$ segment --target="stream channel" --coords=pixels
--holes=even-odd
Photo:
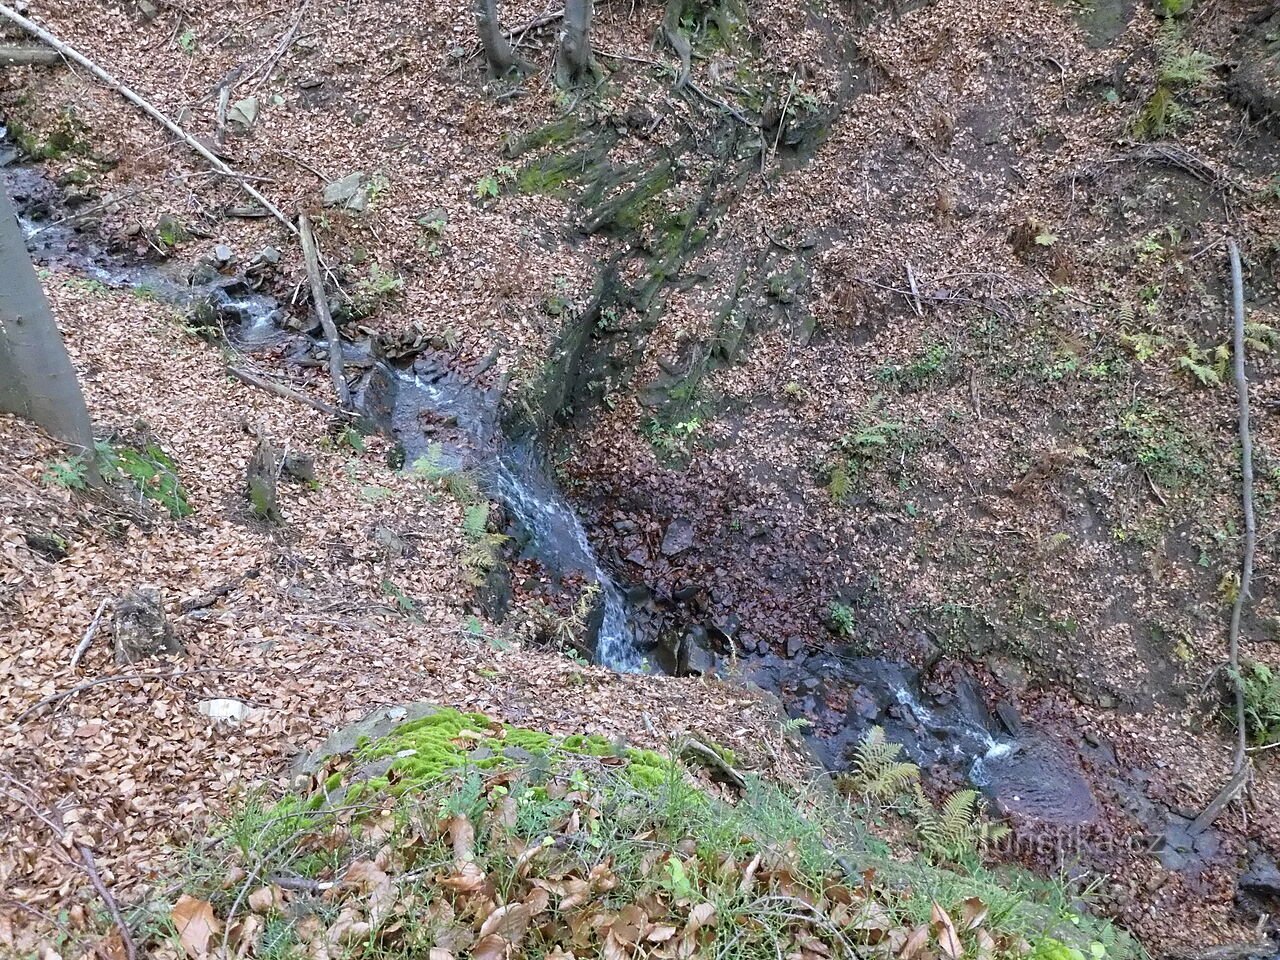
[[[811,720],[806,736],[816,756],[831,770],[847,769],[852,751],[871,726],[880,725],[931,777],[954,786],[972,784],[1013,820],[1079,834],[1107,819],[1089,784],[1103,782],[1152,837],[1164,837],[1162,859],[1175,868],[1201,867],[1217,853],[1216,835],[1186,836],[1183,820],[1145,799],[1131,772],[1120,768],[1113,757],[1091,757],[1091,777],[1087,778],[1077,751],[1023,725],[1010,703],[989,711],[977,683],[962,676],[945,689],[925,685],[916,670],[898,663],[853,655],[833,648],[793,658],[740,658],[742,676],[781,697],[788,713]],[[479,374],[453,369],[450,355],[427,351],[403,367],[375,357],[368,342],[344,344],[344,358],[362,374],[353,401],[367,422],[402,445],[406,465],[430,457],[439,468],[472,470],[486,494],[504,506],[511,534],[523,556],[538,560],[553,578],[577,578],[600,585],[599,602],[592,624],[596,661],[618,671],[650,670],[651,630],[636,623],[645,601],[644,585],[621,583],[596,553],[575,508],[557,488],[542,453],[538,435],[504,426],[500,412],[505,382],[482,386]],[[318,336],[286,328],[287,312],[280,302],[261,291],[263,266],[279,256],[268,248],[241,261],[219,245],[193,268],[173,262],[132,262],[107,250],[39,168],[21,163],[0,130],[0,177],[17,206],[34,262],[71,270],[111,288],[145,288],[148,295],[222,327],[230,341],[243,351],[283,351],[285,364],[306,360],[313,367],[327,349]],[[684,630],[705,630],[700,624],[685,624]]]

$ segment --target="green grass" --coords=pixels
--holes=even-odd
[[[791,792],[753,776],[732,800],[711,793],[675,759],[612,744],[599,737],[562,737],[496,723],[481,715],[441,710],[331,759],[311,778],[311,788],[270,803],[253,796],[207,840],[174,859],[175,882],[163,877],[145,915],[134,915],[144,952],[176,940],[167,909],[181,897],[208,910],[235,939],[213,940],[259,957],[302,959],[324,941],[332,958],[407,960],[443,948],[460,957],[516,956],[687,955],[726,960],[770,960],[807,950],[823,957],[867,954],[877,942],[918,932],[937,953],[941,914],[956,918],[956,935],[969,954],[988,946],[1002,956],[1121,958],[1133,953],[1107,924],[1074,914],[1064,887],[1015,871],[999,875],[979,865],[941,867],[923,858],[895,857],[865,830],[869,811],[827,788]]]

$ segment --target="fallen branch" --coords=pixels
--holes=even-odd
[[[109,602],[108,598],[104,598],[100,603],[85,633],[75,649],[70,661],[70,668],[74,670],[90,646],[96,633],[104,610]]]
[[[722,757],[712,746],[691,735],[686,735],[681,741],[677,749],[677,755],[683,760],[695,762],[707,768],[712,774],[713,778],[722,780],[743,791],[746,787],[745,777]]]
[[[1248,381],[1245,366],[1245,322],[1242,271],[1238,246],[1234,239],[1227,240],[1232,286],[1234,377],[1237,394],[1239,440],[1241,448],[1241,496],[1245,530],[1240,582],[1233,606],[1229,634],[1229,657],[1231,678],[1234,686],[1237,729],[1237,741],[1232,770],[1238,773],[1246,762],[1246,739],[1244,693],[1240,669],[1239,653],[1241,626],[1245,604],[1249,600],[1256,547],[1256,529],[1253,494],[1253,476]]]
[[[5,774],[5,780],[20,789],[25,796],[8,795],[27,808],[52,831],[60,844],[75,849],[79,855],[86,875],[106,907],[121,937],[127,960],[136,960],[137,949],[117,902],[103,881],[92,852],[88,845],[77,839],[66,827],[55,807],[42,812],[36,804],[36,796],[29,786]]]
[[[180,606],[181,613],[185,615],[211,606],[215,603],[252,579],[256,579],[259,575],[258,569],[252,568],[245,573],[221,585],[206,593],[182,602]]]
[[[57,51],[46,47],[26,46],[2,46],[0,50],[0,67],[26,66],[33,65],[54,65],[62,62],[62,57]]]
[[[54,705],[100,685],[131,680],[144,680],[157,679],[166,680],[201,674],[258,672],[256,669],[244,667],[211,667],[165,673],[139,673],[117,674],[97,678],[45,697],[30,706],[15,718],[14,723],[19,723],[45,706]]]
[[[328,344],[328,363],[330,375],[339,404],[344,409],[350,405],[350,395],[344,375],[341,340],[329,309],[327,296],[320,271],[318,251],[309,218],[305,213],[297,218],[306,270],[311,289],[313,304]]]
[[[1252,773],[1252,766],[1242,766],[1206,807],[1188,828],[1188,833],[1194,836],[1200,834],[1214,823],[1226,805],[1242,793]]]
[[[1234,238],[1227,239],[1232,287],[1233,348],[1233,368],[1237,397],[1241,459],[1241,493],[1245,530],[1240,581],[1233,605],[1229,631],[1229,656],[1227,672],[1233,687],[1236,725],[1236,742],[1233,759],[1233,776],[1190,827],[1192,834],[1201,832],[1212,824],[1224,807],[1244,790],[1253,769],[1246,751],[1245,703],[1239,656],[1241,626],[1245,604],[1249,598],[1256,547],[1256,531],[1253,497],[1253,479],[1248,382],[1245,366],[1245,325],[1242,271],[1238,246]]]
[[[232,168],[148,101],[91,60],[37,24],[6,5],[0,3],[0,15],[29,33],[68,59],[74,61],[101,81],[114,89],[171,133],[180,139],[220,173],[232,178],[242,190],[284,225],[294,235],[298,230],[282,212]]]
[[[260,388],[276,395],[305,405],[331,416],[337,417],[346,415],[345,412],[323,401],[308,396],[287,386],[268,380],[242,368],[228,366],[228,372],[246,384]]]
[[[294,19],[280,42],[264,64],[257,68],[244,78],[245,82],[249,81],[261,71],[264,71],[260,80],[251,88],[250,95],[254,94],[270,77],[279,61],[284,56],[295,41],[310,0],[302,0],[296,10]]]

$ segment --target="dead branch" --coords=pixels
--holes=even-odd
[[[1252,773],[1252,765],[1246,752],[1246,727],[1243,683],[1240,671],[1240,633],[1245,604],[1249,598],[1256,547],[1256,530],[1253,497],[1253,478],[1248,381],[1245,366],[1245,324],[1242,271],[1238,246],[1234,238],[1227,239],[1232,287],[1233,344],[1233,368],[1237,399],[1241,453],[1241,494],[1245,531],[1240,581],[1233,605],[1229,631],[1229,650],[1228,675],[1233,686],[1236,729],[1236,742],[1233,760],[1233,776],[1191,825],[1191,833],[1198,833],[1211,825],[1225,806],[1243,791]]]
[[[1241,496],[1245,530],[1240,585],[1233,605],[1229,637],[1229,659],[1235,694],[1237,739],[1233,770],[1239,772],[1245,763],[1246,734],[1243,684],[1240,675],[1239,653],[1241,624],[1245,604],[1249,600],[1256,547],[1256,526],[1253,495],[1253,476],[1248,381],[1245,366],[1245,320],[1241,261],[1238,246],[1234,239],[1227,238],[1232,286],[1233,342],[1233,366],[1237,397],[1241,459]]]
[[[185,615],[211,606],[252,579],[256,579],[259,575],[259,569],[252,568],[245,573],[221,585],[206,593],[182,602],[180,606],[181,613]]]
[[[340,407],[347,408],[350,404],[350,395],[344,375],[341,340],[329,309],[327,296],[320,271],[318,251],[309,218],[305,213],[297,219],[306,269],[311,289],[313,304],[328,344],[329,371]]]
[[[0,3],[0,15],[40,40],[68,59],[74,61],[101,81],[115,90],[197,153],[217,171],[233,179],[240,188],[278,220],[292,233],[297,234],[297,228],[277,207],[216,155],[148,101],[91,60],[37,24],[6,5]]]
[[[740,790],[746,789],[746,778],[723,757],[712,746],[692,735],[687,735],[681,739],[677,749],[677,755],[683,760],[694,762],[708,769],[714,777],[730,784]]]
[[[245,78],[246,82],[261,72],[262,76],[250,91],[250,95],[254,94],[270,77],[276,66],[295,41],[310,0],[302,0],[296,10],[294,18],[290,26],[277,46],[265,62],[253,71]]]
[[[260,388],[281,397],[303,404],[328,415],[336,417],[345,416],[345,412],[323,401],[308,396],[287,386],[266,379],[245,369],[228,365],[228,372],[246,384]]]
[[[26,66],[33,65],[54,65],[62,62],[62,57],[57,51],[46,47],[30,46],[0,46],[0,67]]]
[[[85,633],[75,649],[70,662],[70,668],[74,670],[90,646],[97,631],[103,613],[109,601],[108,597],[104,599],[100,603]]]
[[[46,706],[55,705],[88,690],[101,685],[132,680],[149,680],[154,679],[167,680],[196,675],[220,673],[232,673],[255,672],[249,668],[239,667],[211,667],[165,673],[137,673],[115,674],[97,678],[45,697],[33,704],[16,717],[13,722],[19,724],[29,716]]]
[[[23,805],[48,827],[62,845],[74,848],[79,855],[85,873],[104,904],[120,934],[125,951],[127,960],[136,960],[137,950],[128,926],[114,897],[103,881],[90,847],[68,831],[56,808],[48,808],[43,814],[36,804],[37,798],[29,786],[6,774],[4,779],[21,791],[25,796],[8,795]]]

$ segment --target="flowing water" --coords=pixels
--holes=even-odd
[[[371,354],[368,344],[343,344],[347,360],[364,371],[354,397],[363,417],[401,444],[409,467],[426,457],[437,470],[470,470],[486,493],[504,505],[523,555],[536,559],[557,578],[578,575],[599,585],[595,650],[598,662],[619,671],[647,669],[634,605],[594,551],[579,516],[555,484],[535,436],[507,437],[501,427],[499,412],[503,384],[481,385],[482,377],[457,371],[451,355],[423,353],[407,368],[396,367]],[[1000,731],[974,688],[960,684],[950,699],[925,696],[918,677],[903,665],[829,652],[794,661],[768,657],[747,667],[748,675],[765,688],[781,691],[791,708],[818,719],[811,741],[828,766],[841,770],[868,727],[877,723],[923,767],[952,774],[981,788],[1002,809],[1060,823],[1085,824],[1097,817],[1097,806],[1074,756],[1068,756],[1050,739],[1021,729]],[[318,359],[325,343],[281,328],[282,313],[274,300],[249,288],[241,274],[203,269],[197,281],[170,264],[129,264],[108,253],[53,216],[55,188],[29,167],[8,167],[0,156],[0,171],[24,216],[23,226],[36,262],[65,265],[106,286],[146,290],[148,295],[186,309],[203,303],[237,346],[248,351],[268,344]]]

